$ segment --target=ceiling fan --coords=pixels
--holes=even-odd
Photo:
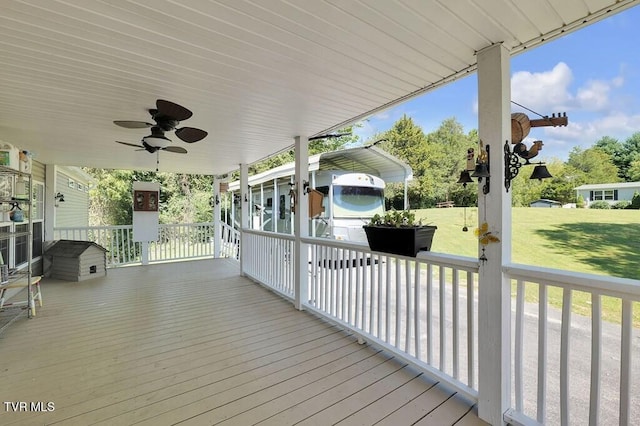
[[[208,134],[206,131],[191,127],[185,127],[177,128],[180,122],[188,119],[192,116],[192,112],[186,108],[182,106],[169,101],[158,99],[156,102],[156,109],[148,109],[151,117],[155,124],[142,121],[134,121],[118,120],[113,123],[119,126],[130,129],[151,128],[151,134],[142,138],[141,145],[132,144],[127,142],[115,141],[121,144],[143,149],[151,153],[157,152],[160,150],[177,153],[188,153],[185,148],[170,145],[172,141],[165,136],[165,132],[174,131],[176,136],[183,141],[189,143],[197,142],[205,138]]]

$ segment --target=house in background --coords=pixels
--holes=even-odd
[[[585,202],[585,206],[587,207],[595,201],[605,201],[612,205],[620,201],[631,201],[635,192],[640,192],[640,182],[625,182],[621,183],[593,184],[583,185],[575,188],[578,199],[581,195]]]
[[[539,199],[530,203],[530,207],[543,208],[561,208],[563,204],[559,202],[554,200],[546,199]]]

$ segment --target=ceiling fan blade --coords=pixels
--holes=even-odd
[[[157,112],[160,116],[164,116],[172,118],[178,121],[184,121],[192,116],[192,112],[186,108],[182,106],[169,101],[158,99],[156,102]]]
[[[189,127],[183,127],[175,131],[175,135],[179,138],[185,142],[189,143],[193,143],[201,140],[207,136],[208,132],[200,129]]]
[[[118,126],[130,129],[146,128],[151,127],[154,125],[149,123],[140,121],[114,121],[114,124],[118,125]]]
[[[118,141],[114,141],[116,142],[125,145],[138,148],[145,148],[141,145],[135,144],[124,142]]]
[[[161,149],[166,151],[175,153],[186,154],[187,152],[188,151],[184,148],[177,146],[167,146],[169,147],[161,148]]]

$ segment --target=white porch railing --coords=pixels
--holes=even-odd
[[[133,230],[132,225],[119,225],[115,226],[75,227],[66,227],[54,228],[54,240],[63,239],[94,242],[107,250],[107,267],[112,267],[136,263],[140,263],[141,244],[133,241]]]
[[[521,265],[509,265],[504,271],[514,282],[516,297],[513,326],[514,340],[514,407],[506,416],[508,421],[518,424],[547,424],[554,420],[562,424],[618,424],[622,425],[637,424],[640,404],[640,371],[632,366],[633,354],[636,358],[640,352],[639,334],[633,327],[633,308],[640,300],[640,282],[632,280],[566,272]],[[621,316],[607,320],[603,318],[603,302],[610,307],[621,306]],[[581,299],[581,305],[592,306],[587,315],[574,315],[572,300]],[[551,291],[561,296],[561,307],[550,307]]]
[[[503,270],[512,283],[512,330],[513,334],[511,392],[512,407],[503,415],[508,423],[526,425],[549,424],[631,424],[640,411],[640,369],[632,367],[632,361],[640,352],[640,337],[633,327],[633,308],[640,300],[640,282],[519,265],[510,265]],[[309,281],[305,308],[342,325],[451,385],[468,398],[478,402],[478,369],[482,367],[478,355],[477,308],[478,260],[432,253],[421,253],[418,259],[373,252],[366,246],[319,238],[301,238],[304,245],[309,248]],[[291,299],[295,299],[293,236],[245,229],[242,242],[250,246],[242,263],[247,275]],[[623,307],[618,326],[603,318],[602,300],[612,300]],[[589,296],[591,318],[572,314],[572,299],[585,294]],[[547,297],[555,289],[561,293],[562,307],[552,306]]]
[[[478,260],[445,255],[429,254],[423,259],[418,259],[371,252],[366,245],[350,244],[322,238],[302,238],[303,242],[309,247],[309,270],[308,299],[304,307],[340,324],[366,339],[388,348],[401,357],[447,382],[469,398],[477,401],[477,304],[476,295]],[[289,298],[294,299],[294,236],[251,230],[243,230],[243,244],[247,245],[243,266],[245,274]]]
[[[229,225],[223,222],[219,222],[221,226],[221,239],[220,256],[223,257],[232,259],[239,260],[240,254],[240,232]]]
[[[290,235],[254,230],[244,230],[243,244],[245,244],[246,262],[243,273],[269,287],[287,298],[294,299],[294,266],[295,262],[294,237]]]
[[[154,262],[200,258],[213,256],[214,223],[210,222],[205,223],[185,224],[167,224],[159,225],[159,233],[158,240],[149,244],[149,262]],[[112,267],[140,263],[142,250],[141,242],[133,242],[133,225],[122,225],[120,226],[73,227],[54,229],[54,239],[64,239],[90,241],[97,243],[108,250],[107,257],[107,266]]]

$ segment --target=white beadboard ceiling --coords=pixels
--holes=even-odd
[[[221,174],[270,155],[291,145],[295,135],[314,136],[331,130],[475,71],[477,51],[501,41],[515,54],[637,4],[638,0],[237,0],[103,0],[0,0],[0,140],[33,152],[42,163],[125,169],[154,170],[157,155],[116,144],[115,140],[136,143],[151,132],[147,129],[123,129],[113,124],[114,120],[151,121],[147,109],[154,108],[156,99],[166,99],[192,109],[194,116],[180,125],[209,130],[208,138],[188,145],[170,133],[173,143],[188,149],[188,154],[160,152],[160,171]]]

